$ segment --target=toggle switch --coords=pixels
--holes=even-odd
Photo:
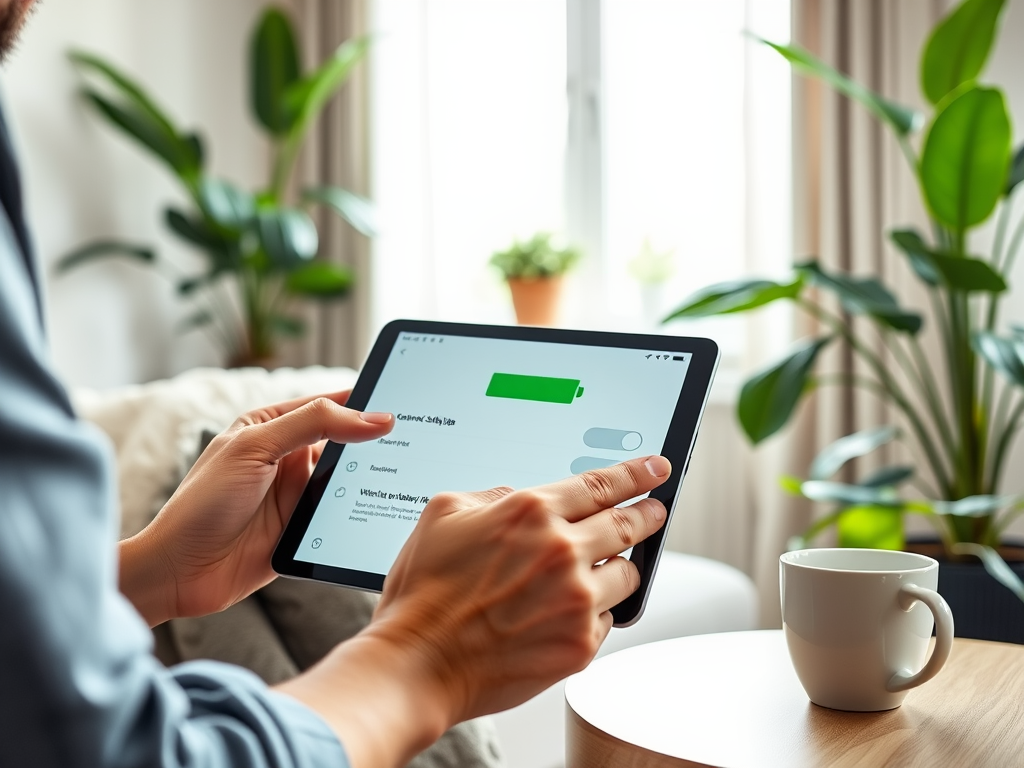
[[[639,432],[595,427],[587,430],[582,438],[586,445],[592,448],[611,450],[634,451],[638,449],[642,443],[642,437]]]
[[[608,467],[618,463],[619,461],[587,456],[582,456],[574,459],[570,466],[570,470],[573,475],[578,475],[584,472]]]

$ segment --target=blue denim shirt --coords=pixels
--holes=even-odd
[[[0,114],[0,768],[80,768],[273,766],[277,768],[343,768],[349,764],[336,736],[315,713],[290,698],[270,691],[255,675],[239,668],[212,662],[194,662],[167,669],[154,659],[149,628],[117,588],[117,500],[111,451],[100,432],[75,417],[66,393],[51,371],[39,307],[37,283],[21,213],[21,197],[10,143]]]

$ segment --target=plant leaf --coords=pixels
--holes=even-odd
[[[859,485],[870,488],[878,488],[887,487],[894,488],[914,476],[916,470],[913,466],[898,465],[881,468],[857,483]]]
[[[154,263],[156,259],[156,252],[151,248],[121,241],[107,240],[98,240],[86,244],[61,257],[55,265],[56,272],[61,273],[95,260],[115,256],[126,256],[147,263]]]
[[[917,276],[929,286],[938,286],[942,278],[931,256],[932,251],[918,231],[911,229],[904,230],[894,230],[890,232],[890,238],[903,254],[907,257],[911,267]]]
[[[167,115],[138,84],[111,64],[96,56],[82,51],[73,51],[68,54],[70,60],[82,70],[99,75],[125,99],[125,103],[117,104],[90,88],[83,89],[84,96],[100,114],[166,162],[181,176],[189,178],[197,174],[203,163],[203,154],[201,142],[196,135],[182,136]]]
[[[880,506],[893,508],[902,507],[902,502],[895,490],[890,487],[883,487],[875,488],[830,481],[808,480],[801,485],[801,492],[806,498],[820,502],[831,502],[846,505],[859,505]]]
[[[923,51],[920,70],[922,92],[932,104],[937,104],[948,94],[964,83],[975,79],[984,67],[993,43],[997,24],[1004,5],[1004,0],[966,0],[933,29]]]
[[[962,517],[983,517],[992,514],[1014,502],[1017,497],[1010,496],[988,495],[973,495],[954,501],[934,501],[928,502],[935,514]]]
[[[578,248],[566,244],[549,232],[538,232],[528,240],[522,241],[517,238],[507,249],[493,253],[488,263],[498,270],[505,279],[533,279],[563,275],[573,268],[583,255]]]
[[[81,68],[101,75],[155,124],[159,125],[162,131],[171,136],[178,137],[178,132],[168,117],[139,85],[112,65],[96,56],[82,51],[71,51],[68,55],[70,60]]]
[[[167,225],[173,232],[186,241],[203,249],[223,249],[224,241],[217,233],[210,229],[206,222],[199,218],[195,218],[177,209],[168,207],[165,211],[165,221]]]
[[[790,475],[783,475],[778,480],[780,487],[788,493],[795,496],[799,496],[802,495],[801,487],[803,482],[800,478]]]
[[[999,293],[1008,290],[1008,285],[1004,279],[987,261],[973,257],[956,256],[940,253],[931,253],[930,257],[941,277],[944,285],[949,289],[958,291]]]
[[[296,142],[303,136],[335,91],[345,82],[351,70],[367,53],[369,46],[369,38],[364,36],[349,40],[340,45],[330,59],[309,75],[291,84],[285,93],[284,98],[290,112],[295,116],[289,131],[289,141]]]
[[[180,281],[177,287],[178,293],[183,296],[190,295],[200,288],[210,284],[227,270],[215,267],[210,272]]]
[[[255,219],[256,207],[254,197],[227,181],[203,177],[199,186],[199,199],[205,213],[222,227],[238,230],[250,225]]]
[[[353,278],[351,271],[343,266],[323,261],[316,260],[305,264],[290,272],[286,279],[285,286],[289,292],[313,298],[336,298],[344,295],[351,289]]]
[[[280,315],[274,315],[269,318],[271,326],[275,332],[281,335],[295,338],[303,336],[306,330],[306,325],[301,319]]]
[[[831,341],[833,337],[804,340],[784,359],[747,380],[741,390],[737,410],[740,423],[749,439],[756,445],[785,426],[806,389],[810,372],[820,351]]]
[[[827,528],[837,523],[844,510],[842,508],[834,511],[825,516],[819,517],[800,535],[791,538],[787,544],[788,551],[805,548],[808,546],[809,542],[815,538]]]
[[[899,550],[905,545],[901,510],[889,507],[882,507],[867,505],[859,505],[843,510],[838,519],[837,524],[838,545],[842,547]]]
[[[1016,151],[1012,160],[1006,188],[1005,195],[1009,196],[1016,186],[1024,180],[1024,143]]]
[[[891,239],[907,257],[916,274],[926,283],[933,286],[941,284],[952,290],[971,292],[985,292],[998,293],[1007,290],[1008,286],[1004,279],[988,262],[978,258],[955,256],[934,251],[925,244],[919,233],[913,230],[896,230],[890,233]]]
[[[189,244],[198,248],[208,257],[211,267],[206,282],[211,281],[223,272],[237,270],[241,264],[239,233],[217,231],[209,218],[192,216],[174,208],[166,208],[165,213],[165,222],[171,231]],[[179,292],[187,292],[193,290],[191,286],[186,289],[179,285]]]
[[[330,207],[362,234],[368,237],[376,236],[378,232],[376,221],[376,211],[373,203],[366,198],[336,186],[324,186],[305,189],[303,193],[303,201],[324,204]]]
[[[289,271],[316,256],[319,246],[318,233],[313,222],[306,213],[298,209],[280,208],[273,208],[259,212],[257,220],[260,239],[264,249],[275,267]]]
[[[198,133],[192,132],[179,137],[180,140],[195,159],[195,164],[197,171],[203,167],[205,160],[205,147],[202,138]]]
[[[196,156],[194,147],[174,133],[166,131],[163,126],[133,104],[118,105],[91,89],[86,88],[81,91],[83,97],[97,112],[125,134],[161,159],[179,176],[186,179],[194,178],[200,169],[200,158]]]
[[[934,217],[955,232],[962,232],[986,219],[992,212],[1006,188],[1010,158],[1011,127],[1002,92],[996,89],[971,86],[953,94],[941,105],[926,136],[920,160],[919,175],[926,202]]]
[[[662,321],[666,322],[681,318],[704,317],[708,316],[742,312],[766,305],[780,299],[792,299],[799,295],[804,283],[801,276],[791,283],[784,284],[768,280],[758,279],[735,280],[711,285],[693,294],[678,308]]]
[[[847,311],[857,315],[868,315],[895,330],[915,334],[919,332],[924,322],[919,314],[902,310],[899,306],[893,294],[874,278],[856,278],[845,274],[825,272],[816,261],[812,260],[796,265],[796,269],[806,275],[811,283],[836,293]]]
[[[978,331],[972,338],[972,346],[976,352],[984,358],[993,368],[1001,373],[1008,379],[1019,386],[1024,387],[1024,338],[1018,337],[1011,339],[1002,338],[988,331]]]
[[[821,451],[812,462],[808,477],[812,480],[825,480],[840,470],[848,461],[867,454],[896,438],[898,430],[890,425],[862,431],[838,439]]]
[[[862,104],[881,121],[890,125],[899,136],[905,136],[917,130],[923,121],[921,115],[914,110],[886,99],[846,76],[798,46],[777,44],[760,38],[755,38],[773,48],[789,61],[797,71],[819,78],[840,93]]]
[[[275,136],[283,136],[293,127],[298,114],[290,106],[286,95],[288,91],[300,78],[300,68],[298,50],[292,24],[283,11],[277,8],[271,7],[265,10],[254,32],[250,45],[250,102],[251,108],[259,123]]]
[[[1024,583],[1002,558],[994,548],[974,543],[958,543],[953,545],[952,549],[955,554],[972,554],[979,558],[989,574],[1000,583],[1012,591],[1020,600],[1024,601]]]
[[[212,313],[208,310],[199,310],[194,313],[187,316],[179,322],[176,329],[180,333],[184,333],[211,324],[214,319]]]

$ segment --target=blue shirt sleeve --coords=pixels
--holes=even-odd
[[[335,735],[315,713],[288,697],[270,691],[256,676],[238,668],[211,662],[193,662],[167,670],[152,657],[152,636],[141,617],[117,589],[115,490],[110,449],[99,431],[75,418],[66,393],[50,371],[34,286],[8,218],[0,207],[0,765],[39,768],[131,768],[142,765],[169,768],[225,768],[229,766],[289,768],[343,768],[349,764]]]

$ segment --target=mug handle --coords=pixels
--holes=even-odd
[[[897,672],[889,681],[886,687],[889,692],[902,692],[918,686],[933,678],[943,667],[951,651],[954,634],[954,624],[952,614],[945,600],[935,591],[912,584],[905,584],[899,590],[899,605],[905,611],[909,611],[919,600],[928,607],[934,618],[936,630],[936,644],[930,657],[922,669],[914,675],[908,669]]]

